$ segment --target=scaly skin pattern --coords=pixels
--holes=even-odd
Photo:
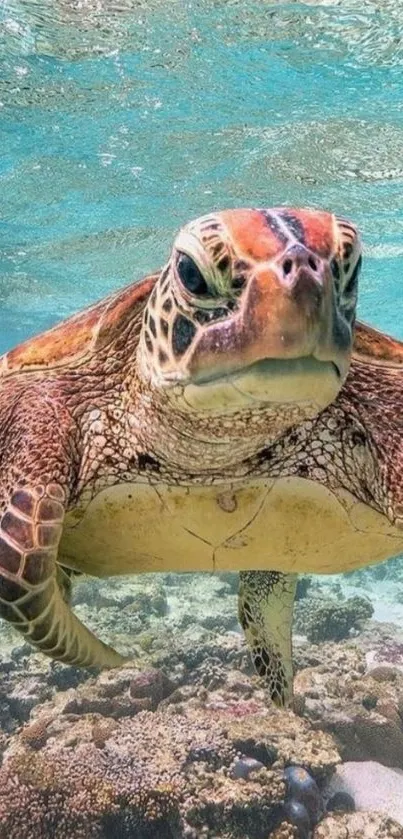
[[[324,212],[280,209],[272,210],[234,210],[203,217],[181,230],[166,268],[14,350],[0,360],[0,613],[45,654],[76,665],[117,666],[123,657],[94,637],[74,616],[61,589],[61,565],[86,571],[84,560],[59,551],[66,513],[79,523],[92,501],[117,486],[152,487],[157,496],[165,488],[183,488],[183,498],[194,488],[211,488],[223,510],[232,512],[232,494],[219,495],[220,487],[274,486],[279,479],[298,479],[333,492],[341,490],[398,526],[403,515],[400,474],[402,376],[403,346],[361,324],[356,329],[356,348],[350,368],[360,255],[359,239],[353,225]],[[251,559],[233,568],[241,571],[240,616],[259,674],[266,678],[273,701],[284,705],[292,696],[291,623],[298,559],[283,573],[284,554],[277,568]],[[93,573],[125,573],[112,553]],[[138,570],[134,544],[131,571]]]

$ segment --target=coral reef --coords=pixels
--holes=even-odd
[[[332,599],[325,599],[320,595],[299,601],[296,606],[294,626],[296,630],[307,637],[310,642],[317,643],[332,640],[339,641],[348,637],[351,630],[359,628],[364,621],[369,619],[373,613],[373,607],[368,599],[357,596],[349,598],[343,602],[339,602]]]
[[[330,815],[319,824],[316,828],[313,835],[313,839],[403,839],[403,827],[390,818],[375,814],[365,813],[353,813],[342,815]]]
[[[168,697],[175,691],[176,686],[161,670],[151,669],[140,671],[133,667],[128,666],[115,671],[104,671],[97,680],[90,679],[75,691],[66,692],[62,693],[63,711],[71,714],[98,713],[115,719],[125,716],[131,716],[141,710],[154,710],[160,702]]]
[[[0,711],[4,728],[0,741],[0,839],[125,839],[291,839],[335,839],[401,837],[401,828],[389,819],[372,814],[348,812],[347,790],[328,786],[340,761],[375,760],[387,765],[403,766],[403,634],[386,624],[361,623],[371,612],[366,599],[342,598],[337,579],[327,586],[333,598],[329,601],[324,586],[308,576],[300,591],[296,627],[313,637],[348,633],[348,640],[314,644],[297,636],[294,655],[296,669],[294,713],[273,708],[253,668],[242,634],[233,631],[237,576],[168,575],[162,578],[94,584],[83,581],[77,595],[77,609],[90,624],[89,600],[97,601],[97,631],[134,656],[130,665],[98,674],[51,663],[25,645],[0,651]],[[346,796],[329,812],[332,795]],[[207,605],[200,619],[200,599]]]
[[[332,814],[323,819],[313,832],[312,839],[403,839],[403,827],[391,818],[371,813],[352,813],[354,814],[338,815]],[[301,839],[297,835],[296,829],[287,823],[283,823],[271,833],[270,839]]]
[[[0,774],[0,835],[13,839],[83,839],[110,839],[114,836],[142,839],[211,836],[264,839],[287,815],[284,768],[285,764],[303,762],[318,779],[328,779],[340,759],[329,735],[311,731],[309,724],[290,713],[262,706],[258,714],[233,715],[231,705],[216,701],[209,709],[195,699],[186,708],[174,705],[155,711],[141,711],[134,716],[115,721],[87,711],[71,714],[57,702],[48,704],[22,732],[11,740]],[[299,798],[309,807],[313,782],[311,778],[306,792],[299,790]],[[252,764],[255,771],[238,775],[239,762]],[[307,774],[301,769],[303,783],[307,785]],[[293,787],[292,800],[297,801]]]
[[[343,759],[347,761],[364,760],[375,760],[388,766],[403,767],[403,673],[395,669],[367,672],[366,654],[351,643],[346,645],[327,644],[318,648],[316,665],[305,667],[296,674],[295,689],[299,705],[316,726],[333,734]]]

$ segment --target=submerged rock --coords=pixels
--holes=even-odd
[[[304,806],[308,813],[310,826],[315,825],[319,820],[323,808],[322,797],[317,784],[314,779],[304,767],[300,766],[289,766],[285,771],[285,777],[287,792],[287,796],[291,801],[298,802]]]
[[[241,756],[234,764],[231,773],[231,777],[236,778],[240,778],[245,779],[249,778],[252,774],[261,770],[265,768],[263,763],[251,757]]]
[[[287,820],[288,821],[297,828],[298,839],[309,839],[312,824],[310,820],[308,811],[302,803],[291,798],[290,800],[285,802],[284,809],[284,815]]]
[[[346,792],[340,791],[332,795],[330,799],[328,800],[326,809],[330,812],[354,812],[356,808],[355,803],[353,796]]]

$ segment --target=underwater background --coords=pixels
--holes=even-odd
[[[117,288],[158,268],[167,258],[175,231],[185,221],[216,208],[288,204],[324,207],[355,220],[363,234],[364,254],[358,313],[361,318],[403,339],[403,5],[395,0],[317,0],[298,2],[222,0],[0,0],[0,353]],[[135,659],[132,669],[97,675],[50,662],[20,641],[7,625],[0,625],[0,754],[7,758],[0,772],[0,839],[181,839],[309,839],[403,839],[403,561],[397,558],[372,569],[328,578],[305,578],[300,582],[295,618],[296,712],[274,710],[253,670],[237,620],[237,575],[150,575],[98,582],[87,579],[76,583],[74,601],[77,614],[102,637]],[[310,772],[297,778],[284,774],[292,763]]]

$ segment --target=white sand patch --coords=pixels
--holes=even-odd
[[[339,791],[344,791],[353,796],[357,810],[382,813],[393,818],[403,826],[403,770],[389,768],[373,761],[366,762],[347,762],[338,767],[325,793],[330,796]]]

